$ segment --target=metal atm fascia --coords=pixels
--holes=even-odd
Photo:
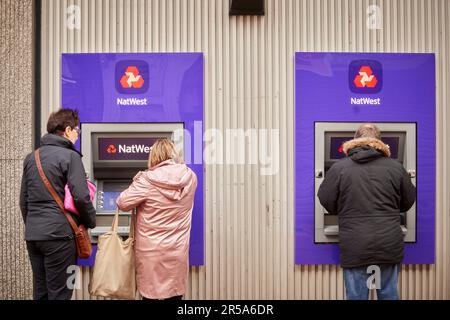
[[[328,214],[321,204],[317,196],[319,188],[324,179],[325,175],[326,147],[331,147],[326,145],[325,137],[327,133],[333,132],[339,134],[344,133],[353,136],[361,122],[315,122],[314,149],[314,243],[318,244],[335,243],[339,242],[338,216]],[[375,123],[381,132],[382,139],[386,135],[398,133],[404,134],[403,141],[399,141],[404,143],[404,150],[399,150],[399,156],[403,156],[402,163],[409,175],[414,186],[416,186],[416,155],[417,151],[416,136],[416,123]],[[413,207],[405,214],[405,225],[401,225],[404,236],[404,241],[410,243],[416,242],[416,202]],[[326,220],[331,223],[326,225]]]
[[[94,142],[93,140],[96,135],[107,135],[110,137],[119,137],[124,134],[137,134],[141,133],[150,138],[154,135],[155,138],[169,138],[176,143],[177,146],[183,148],[184,144],[184,123],[81,123],[81,153],[84,155],[82,159],[86,172],[90,178],[97,186],[97,194],[94,198],[93,204],[97,214],[97,227],[89,231],[94,242],[96,237],[109,231],[111,227],[111,223],[103,224],[98,223],[99,218],[108,217],[112,220],[115,210],[108,210],[104,209],[99,206],[99,201],[102,197],[100,193],[102,192],[105,181],[115,181],[118,185],[122,184],[122,189],[127,188],[133,179],[95,179],[93,174],[94,170],[94,164],[95,154],[99,151],[94,149]],[[129,229],[129,222],[130,212],[120,212],[119,221],[118,233],[122,235],[128,235]],[[118,168],[127,168],[119,161],[115,164]],[[127,226],[123,226],[120,220],[128,220]],[[180,149],[180,155],[183,156],[184,150]]]

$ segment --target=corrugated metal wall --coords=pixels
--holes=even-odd
[[[274,176],[261,176],[257,165],[206,165],[206,266],[191,268],[187,299],[342,299],[344,295],[342,270],[335,266],[294,266],[294,183],[293,178],[294,158],[294,51],[435,52],[437,65],[437,204],[436,266],[415,265],[404,266],[401,276],[401,294],[403,299],[450,299],[449,251],[450,213],[449,175],[450,115],[447,108],[450,98],[450,2],[445,0],[391,0],[387,1],[349,0],[267,0],[265,17],[228,17],[229,0],[43,0],[42,33],[42,124],[44,129],[48,113],[60,106],[60,54],[84,52],[173,52],[200,51],[205,54],[205,128],[216,128],[223,131],[228,128],[280,129],[280,172]],[[380,6],[383,17],[382,29],[368,29],[367,24],[367,7],[374,4]],[[65,28],[66,8],[71,5],[79,5],[81,16],[81,29]],[[88,298],[85,285],[76,298]],[[85,269],[83,282],[88,283],[88,273]]]

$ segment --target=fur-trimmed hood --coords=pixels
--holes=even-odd
[[[368,146],[373,148],[383,153],[384,156],[389,157],[390,157],[391,153],[390,152],[389,146],[384,143],[380,140],[375,138],[367,138],[363,137],[365,138],[359,138],[348,141],[343,144],[343,151],[347,156],[349,150],[359,147]]]

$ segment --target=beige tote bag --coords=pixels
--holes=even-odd
[[[99,236],[97,250],[93,272],[89,285],[89,291],[91,295],[111,298],[126,299],[136,299],[135,263],[134,243],[135,241],[134,233],[135,225],[135,214],[133,213],[131,217],[129,236],[127,240],[123,240],[117,232],[119,216],[119,212],[117,209],[112,226],[111,231]]]

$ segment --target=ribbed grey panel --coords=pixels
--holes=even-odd
[[[256,165],[207,165],[206,170],[205,266],[192,268],[189,278],[188,299],[344,299],[343,271],[335,266],[294,266],[294,51],[398,52],[436,52],[437,69],[437,129],[436,266],[404,265],[400,283],[402,299],[448,299],[450,295],[449,259],[450,207],[449,202],[450,138],[450,115],[446,107],[450,102],[450,2],[445,0],[267,0],[265,17],[228,17],[229,0],[43,0],[42,33],[42,119],[43,129],[49,113],[60,106],[60,53],[65,52],[169,52],[202,51],[205,55],[205,129],[216,128],[223,132],[228,128],[280,129],[280,171],[276,176],[260,176],[260,167]],[[65,27],[66,7],[73,4],[81,7],[81,29],[70,30]],[[368,29],[366,8],[373,4],[378,5],[383,15],[382,29]],[[85,269],[83,292],[77,292],[77,298],[87,298],[88,273]]]

